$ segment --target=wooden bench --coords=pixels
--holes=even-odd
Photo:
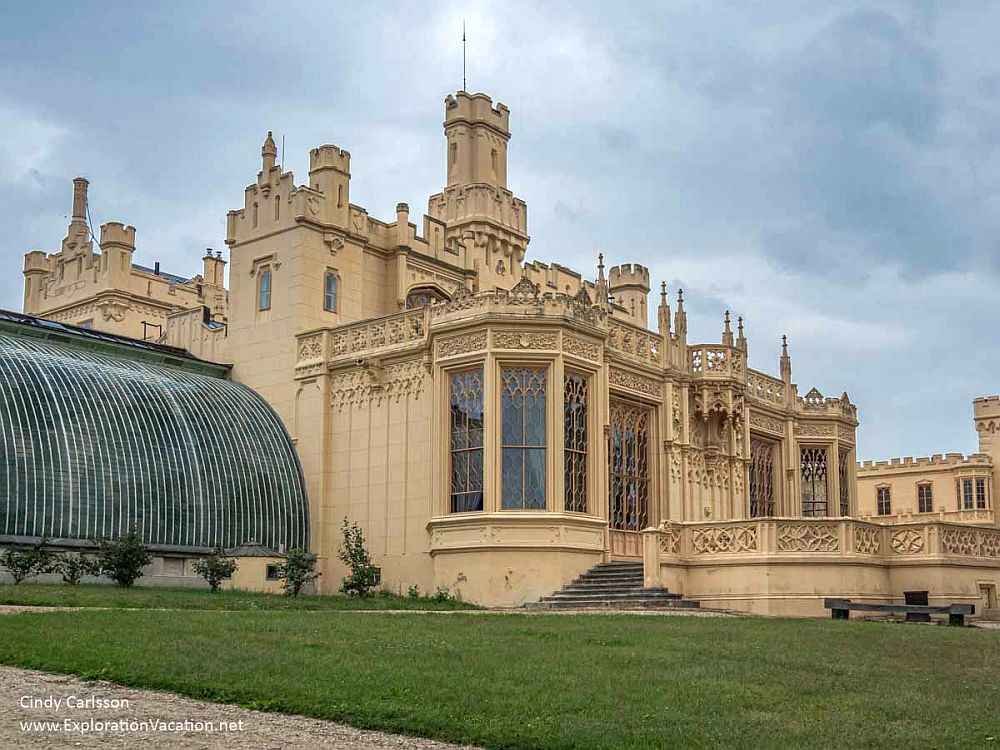
[[[947,614],[949,618],[949,625],[958,626],[965,626],[965,617],[975,614],[975,605],[971,604],[952,603],[948,605],[936,606],[896,604],[876,604],[864,602],[853,602],[847,599],[833,598],[824,598],[824,607],[831,610],[832,619],[840,619],[847,620],[851,611],[873,612],[883,614],[899,613],[928,615],[935,614]]]

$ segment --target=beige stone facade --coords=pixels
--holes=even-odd
[[[226,263],[219,253],[206,252],[201,274],[189,279],[161,271],[157,262],[151,267],[134,264],[136,228],[116,222],[101,224],[99,240],[92,235],[87,210],[88,180],[77,177],[73,182],[72,217],[59,251],[49,254],[40,249],[26,253],[24,265],[25,288],[23,309],[25,313],[72,325],[99,330],[143,340],[177,344],[206,359],[223,362],[229,358],[225,340],[229,301],[224,278]]]
[[[745,325],[722,311],[718,341],[690,342],[682,291],[671,300],[663,287],[653,310],[649,306],[650,272],[634,262],[606,267],[600,255],[592,274],[527,259],[527,205],[507,187],[508,109],[483,94],[458,93],[445,99],[445,186],[417,222],[403,202],[392,219],[380,220],[350,201],[351,154],[335,145],[313,148],[305,185],[279,167],[271,134],[263,142],[260,171],[227,221],[230,279],[226,346],[213,350],[198,338],[197,297],[167,314],[164,340],[210,359],[232,361],[232,376],[262,394],[286,423],[302,462],[310,499],[311,547],[320,555],[321,592],[337,591],[343,570],[336,558],[343,518],[360,523],[387,588],[432,591],[439,586],[486,605],[519,605],[550,593],[595,564],[610,559],[644,560],[647,585],[666,585],[709,604],[761,612],[819,615],[824,595],[847,595],[876,600],[898,600],[906,587],[934,588],[933,596],[975,601],[981,583],[994,586],[1000,567],[991,536],[976,540],[975,555],[956,542],[942,519],[894,528],[857,520],[865,514],[855,450],[857,411],[846,394],[830,399],[814,389],[800,395],[784,341],[774,375],[750,369]],[[29,254],[26,268],[46,264],[25,292],[37,314],[62,313],[67,304],[38,307],[35,297],[56,298],[56,256]],[[62,252],[93,257],[82,236]],[[916,556],[895,559],[900,543]]]

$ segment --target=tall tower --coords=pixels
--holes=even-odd
[[[445,239],[446,248],[456,253],[458,244],[465,246],[467,257],[476,270],[479,288],[510,288],[521,278],[521,268],[529,238],[527,232],[527,205],[507,188],[507,149],[509,138],[509,109],[500,102],[495,106],[486,94],[461,92],[446,98],[444,127],[447,152],[446,185],[444,191],[429,197],[428,215],[446,224]]]
[[[1000,493],[1000,396],[995,395],[986,397],[977,398],[973,401],[974,421],[979,440],[979,452],[990,455],[993,462],[993,480],[991,490],[991,505],[995,510],[998,506],[998,493]]]

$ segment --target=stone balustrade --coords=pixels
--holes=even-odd
[[[639,327],[608,318],[608,331],[607,346],[611,349],[630,358],[652,365],[663,366],[662,340],[660,336]]]
[[[754,370],[749,370],[747,382],[750,397],[760,401],[780,406],[786,406],[786,397],[789,387],[781,380]]]
[[[689,358],[688,363],[690,371],[695,378],[702,379],[715,379],[734,378],[742,381],[746,376],[746,359],[743,351],[735,347],[724,346],[716,344],[697,344],[689,346],[688,351]]]

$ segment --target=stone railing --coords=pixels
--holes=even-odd
[[[734,378],[742,380],[745,376],[746,370],[745,353],[738,348],[719,345],[704,345],[692,345],[688,347],[688,363],[690,371],[695,377],[704,378]]]
[[[357,358],[425,342],[428,331],[428,308],[420,308],[373,320],[346,325],[329,331],[329,360],[351,357]]]
[[[779,379],[753,370],[749,370],[747,383],[749,391],[751,397],[764,402],[781,406],[786,404],[787,385]]]
[[[662,367],[663,362],[662,341],[659,335],[609,318],[607,344],[610,349],[645,363]]]
[[[643,556],[647,567],[664,562],[684,563],[763,556],[776,559],[811,555],[873,561],[884,563],[920,558],[957,556],[971,558],[1000,560],[1000,529],[935,521],[919,523],[887,525],[846,518],[768,518],[768,519],[698,523],[663,522],[660,527],[644,530]]]

